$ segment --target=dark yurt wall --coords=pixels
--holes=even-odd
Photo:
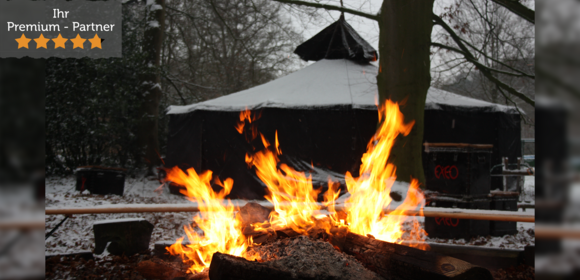
[[[221,179],[234,178],[234,186],[230,196],[238,198],[261,199],[265,193],[264,186],[245,162],[246,153],[252,154],[262,147],[259,137],[250,142],[235,129],[241,111],[249,110],[262,116],[253,124],[272,144],[277,130],[282,152],[281,161],[312,176],[314,185],[324,186],[330,177],[333,181],[343,181],[347,170],[357,177],[361,157],[376,129],[378,118],[376,104],[377,96],[376,77],[378,68],[370,63],[378,58],[376,52],[341,18],[296,49],[295,53],[305,60],[315,60],[315,64],[270,82],[253,88],[214,99],[186,106],[173,106],[169,107],[170,123],[166,166],[194,167],[198,172],[210,170]],[[500,163],[499,158],[507,156],[513,160],[521,154],[519,114],[515,108],[491,103],[454,94],[431,87],[427,95],[425,114],[425,142],[494,144],[493,163]]]

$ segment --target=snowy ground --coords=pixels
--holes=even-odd
[[[427,238],[427,242],[454,245],[452,244],[501,248],[512,249],[523,249],[526,245],[535,245],[534,223],[528,223],[518,222],[517,225],[518,233],[514,235],[507,235],[500,237],[485,237],[481,236],[477,238],[473,238],[469,240],[461,239],[453,239]],[[520,203],[533,204],[535,200],[535,176],[525,176],[524,186],[520,197],[522,201]],[[531,208],[532,209],[519,209],[518,212],[522,213],[531,214],[535,214],[535,209]]]
[[[93,224],[98,221],[114,219],[131,218],[143,218],[155,225],[150,244],[152,249],[155,242],[175,240],[183,235],[183,225],[189,224],[193,213],[123,213],[121,214],[95,214],[75,215],[67,220],[51,237],[45,241],[45,254],[60,254],[84,251],[92,251],[94,247]],[[165,187],[161,193],[153,191],[161,185],[158,181],[139,177],[126,179],[124,196],[110,195],[91,195],[86,192],[82,194],[75,190],[75,178],[71,176],[65,178],[55,177],[46,179],[46,208],[73,207],[85,207],[111,205],[140,204],[187,204],[191,202],[184,197],[170,194]],[[502,248],[522,248],[527,245],[534,244],[533,223],[518,223],[519,232],[515,235],[500,237],[488,237],[474,238],[470,240],[457,239],[427,239],[428,242],[462,245],[467,245]],[[46,215],[45,233],[49,233],[64,217],[63,215]],[[533,202],[533,176],[531,180],[526,180],[526,190]],[[527,209],[526,213],[533,213],[534,209]]]
[[[51,237],[46,240],[45,247],[46,254],[60,254],[94,250],[93,224],[98,221],[114,219],[131,218],[143,218],[155,225],[151,239],[151,249],[155,242],[163,240],[175,240],[183,235],[183,225],[190,224],[192,213],[121,213],[119,214],[96,214],[74,215],[65,222]],[[185,197],[170,194],[166,188],[161,193],[153,191],[161,185],[158,181],[144,178],[126,178],[124,196],[110,195],[92,195],[85,192],[81,194],[75,190],[75,178],[70,176],[65,178],[46,178],[46,208],[61,207],[87,207],[101,205],[140,204],[180,204],[189,202]],[[50,232],[64,217],[63,215],[46,215],[46,233]]]

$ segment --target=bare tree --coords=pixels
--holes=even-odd
[[[408,1],[384,0],[380,13],[376,14],[365,13],[358,10],[331,5],[321,1],[275,0],[287,4],[339,11],[378,21],[380,30],[379,39],[380,66],[377,81],[379,89],[379,99],[382,103],[388,98],[397,101],[404,101],[408,104],[401,109],[407,118],[415,120],[416,124],[410,135],[395,142],[393,149],[394,153],[392,161],[398,166],[397,177],[401,180],[408,181],[413,177],[424,183],[424,176],[422,164],[420,157],[423,134],[423,117],[426,95],[431,79],[430,72],[429,45],[455,52],[461,55],[462,59],[477,67],[484,77],[496,85],[498,90],[508,96],[512,96],[534,106],[534,100],[506,83],[494,74],[501,73],[508,75],[518,75],[523,73],[505,71],[485,66],[474,54],[475,50],[441,17],[432,13],[433,7],[433,1]],[[533,24],[535,12],[516,0],[491,0],[511,12]],[[446,33],[453,45],[448,45],[440,43],[431,44],[431,31],[434,25],[440,26]]]
[[[291,67],[292,61],[289,56],[293,49],[302,39],[298,32],[294,31],[289,18],[284,16],[280,4],[265,0],[247,0],[243,1],[225,0],[206,0],[196,1],[176,0],[167,4],[167,36],[163,50],[164,86],[168,93],[169,103],[180,103],[184,104],[201,101],[249,88],[269,81],[284,73]]]
[[[491,75],[511,88],[516,89],[524,96],[533,99],[535,95],[535,30],[534,25],[491,0],[457,0],[445,8],[441,18],[446,20],[454,31],[461,36],[461,40],[473,53],[478,63],[492,70]],[[525,114],[521,115],[524,120],[523,133],[529,137],[533,137],[534,107],[524,100],[510,94],[497,84],[486,77],[487,73],[478,70],[478,65],[466,60],[463,53],[452,50],[447,46],[456,46],[446,30],[438,29],[434,35],[435,39],[433,50],[436,54],[432,71],[434,75],[434,84],[441,88],[494,103],[502,103],[506,105],[515,106]]]

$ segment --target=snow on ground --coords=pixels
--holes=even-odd
[[[150,244],[151,249],[158,241],[171,241],[183,236],[183,226],[190,223],[193,213],[179,212],[175,213],[136,213],[72,215],[50,238],[45,241],[45,254],[63,254],[90,250],[94,249],[93,225],[99,221],[117,219],[145,219],[155,225]],[[185,197],[171,194],[165,187],[161,193],[153,191],[161,185],[158,181],[140,177],[134,178],[126,177],[124,196],[110,195],[90,195],[86,191],[82,194],[75,190],[75,178],[71,176],[63,178],[59,177],[46,178],[46,208],[81,207],[105,207],[109,205],[117,207],[127,205],[142,204],[155,205],[153,204],[196,205]],[[427,238],[428,242],[437,243],[504,248],[520,249],[529,244],[534,244],[534,223],[517,223],[518,234],[499,237],[482,237],[469,240],[459,239],[448,239]],[[64,217],[63,215],[46,215],[45,234],[51,231]],[[533,176],[531,180],[526,180],[525,190],[532,196],[528,196],[533,202]],[[402,186],[398,181],[394,188],[405,196]],[[527,209],[525,213],[533,215],[535,209]],[[420,224],[424,224],[424,217],[418,217]],[[233,200],[234,204],[244,204],[243,201]],[[270,202],[258,202],[264,205]],[[341,197],[341,203],[346,197]]]
[[[130,213],[108,214],[94,214],[74,215],[70,218],[49,238],[45,242],[45,254],[71,253],[94,249],[93,224],[98,221],[117,219],[140,218],[145,219],[155,225],[150,242],[151,249],[156,241],[165,240],[175,240],[183,235],[183,225],[190,224],[192,213]],[[165,187],[162,193],[154,192],[160,185],[159,181],[142,178],[126,178],[124,196],[110,195],[91,195],[86,191],[82,194],[75,190],[75,178],[71,176],[63,178],[56,177],[46,178],[46,208],[69,207],[92,207],[102,205],[116,205],[114,206],[137,204],[181,204],[190,203],[185,197],[171,194]],[[45,233],[50,232],[58,223],[64,219],[64,215],[46,215]]]

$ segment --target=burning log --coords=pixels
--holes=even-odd
[[[388,279],[493,279],[491,273],[486,269],[461,260],[433,252],[425,251],[397,244],[382,241],[348,232],[344,246],[345,252],[354,256],[369,269]]]
[[[268,220],[268,218],[272,210],[265,207],[255,202],[248,202],[243,206],[239,208],[238,214],[241,220],[244,227],[251,224],[257,223],[261,223]]]
[[[209,276],[211,280],[264,280],[277,279],[282,280],[315,279],[317,278],[293,277],[291,272],[272,267],[265,263],[261,263],[256,261],[249,261],[243,258],[215,252],[213,256],[209,271]]]

